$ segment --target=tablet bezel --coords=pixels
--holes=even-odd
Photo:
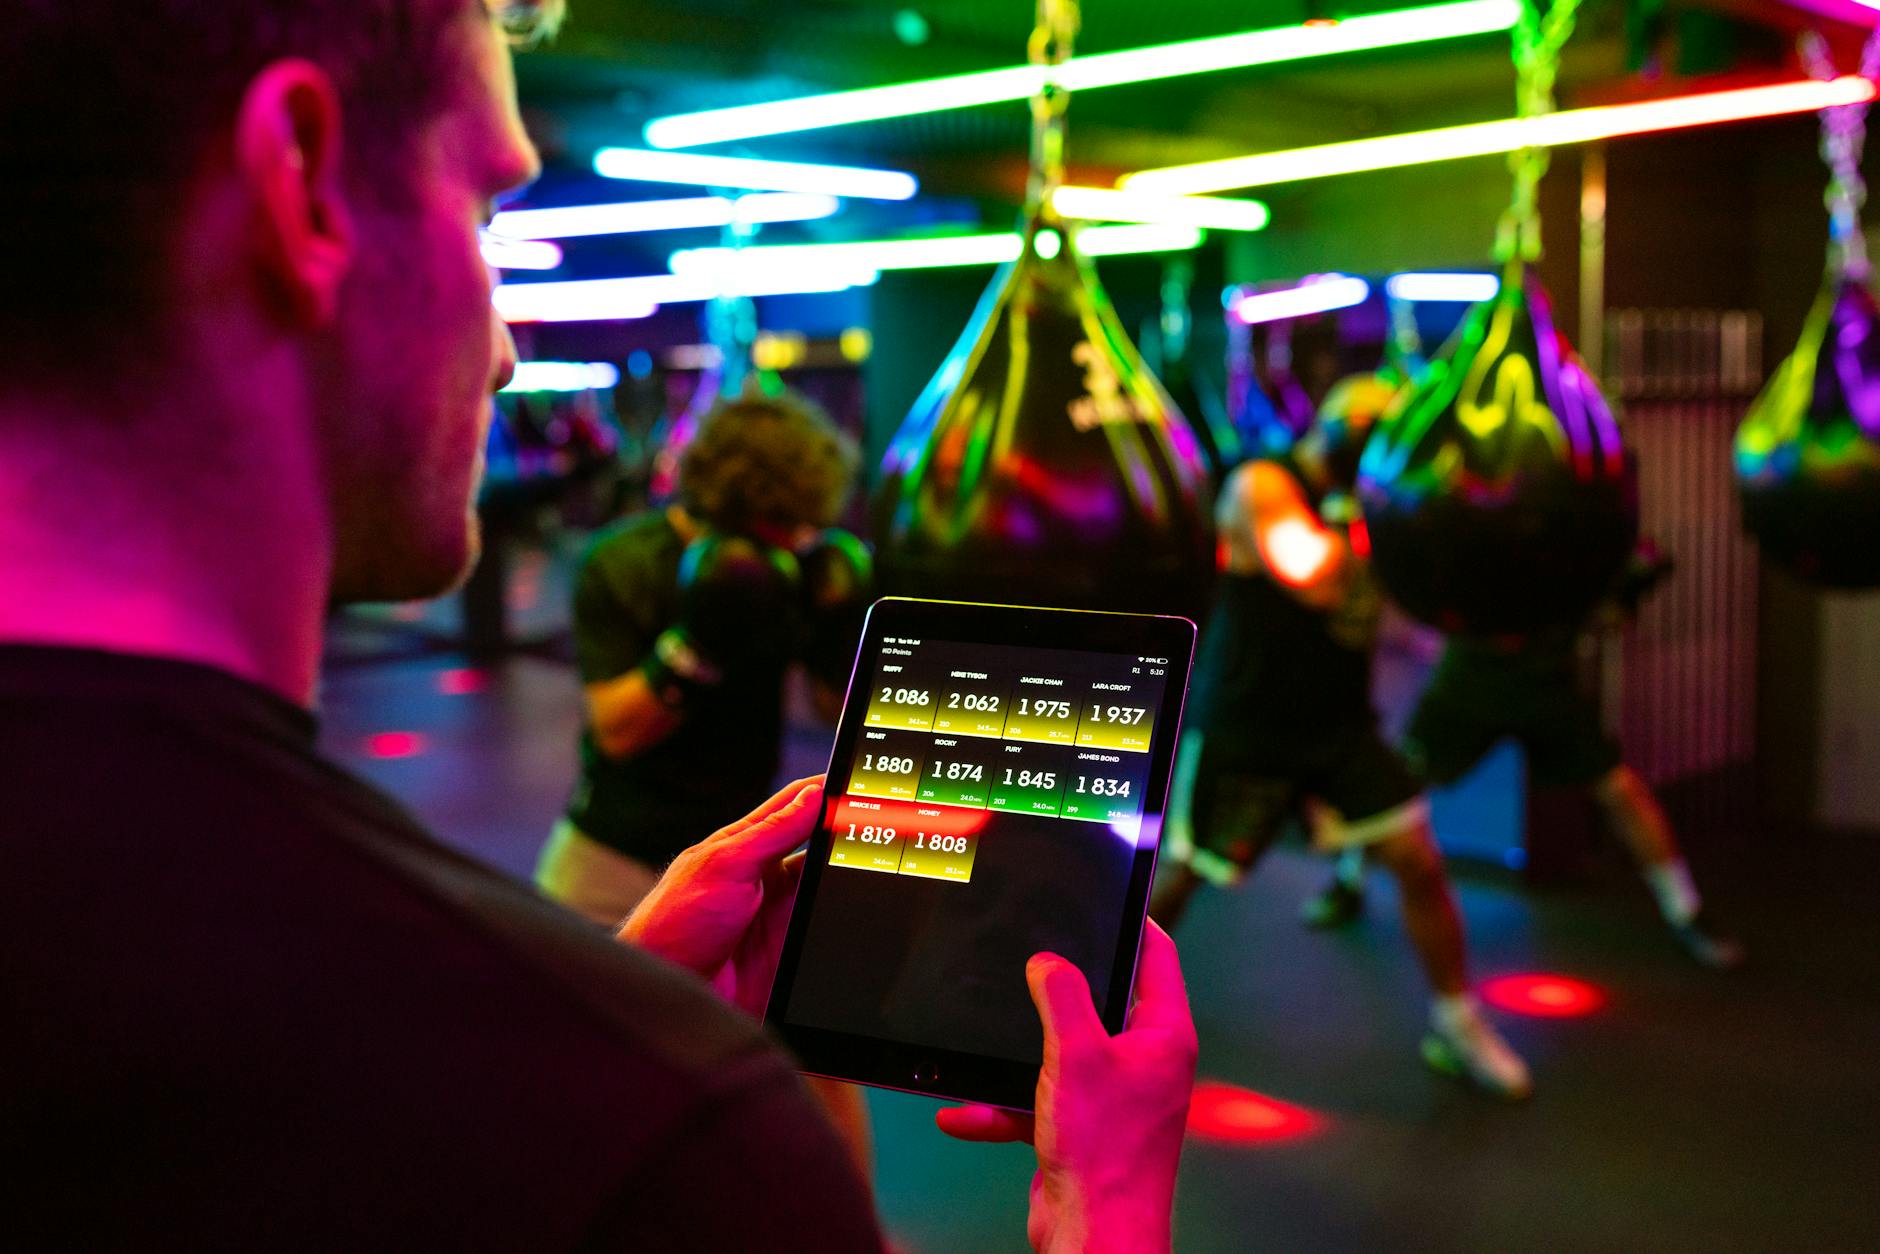
[[[861,664],[878,658],[884,635],[1167,658],[1169,670],[1151,744],[1149,782],[1144,798],[1143,826],[1124,903],[1104,1022],[1112,1035],[1122,1030],[1132,995],[1136,960],[1161,840],[1171,769],[1190,677],[1197,628],[1191,620],[1175,617],[884,597],[871,607],[852,671],[828,768],[829,779],[847,780],[865,719],[867,689],[856,690]],[[838,792],[824,794],[764,1019],[796,1054],[805,1073],[952,1100],[984,1103],[1027,1112],[1033,1108],[1039,1068],[1035,1065],[786,1023],[781,1014],[795,979],[818,888],[828,863],[832,837],[827,825]]]

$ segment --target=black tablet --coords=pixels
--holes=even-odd
[[[1083,969],[1106,1027],[1120,1032],[1127,1012],[1193,650],[1196,627],[1187,619],[889,598],[872,606],[838,728],[819,824],[811,841],[766,1018],[811,1074],[1023,1110],[1033,1107],[1043,1033],[1025,981],[1026,962],[1039,950],[1059,953]]]

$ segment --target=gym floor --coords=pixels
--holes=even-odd
[[[1752,948],[1749,968],[1725,977],[1694,968],[1666,939],[1637,880],[1618,863],[1574,890],[1533,894],[1504,872],[1461,864],[1456,871],[1478,978],[1540,972],[1588,982],[1604,1002],[1581,1017],[1498,1017],[1536,1072],[1537,1096],[1523,1106],[1502,1105],[1425,1071],[1416,1051],[1426,1001],[1388,883],[1373,875],[1366,920],[1334,936],[1307,932],[1296,922],[1299,901],[1322,882],[1323,867],[1299,850],[1278,851],[1242,891],[1200,896],[1178,935],[1201,1040],[1202,1095],[1178,1193],[1176,1248],[1186,1254],[1256,1250],[1843,1251],[1880,1249],[1880,948],[1871,895],[1880,883],[1880,842],[1849,836],[1778,842],[1753,832],[1686,832],[1693,863],[1714,905]],[[337,632],[321,711],[326,749],[399,797],[446,839],[508,872],[525,876],[572,780],[579,691],[566,664],[524,655],[485,671],[442,656],[365,650],[357,627]],[[880,1205],[888,1232],[908,1253],[1023,1251],[1029,1150],[954,1144],[933,1129],[930,1100],[873,1092]],[[1512,775],[1494,768],[1438,802],[1438,828],[1505,823]],[[790,730],[785,774],[811,774],[825,763],[828,732],[802,723]]]

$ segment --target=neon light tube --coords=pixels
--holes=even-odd
[[[1387,294],[1394,299],[1407,302],[1444,302],[1474,303],[1493,299],[1501,287],[1498,275],[1485,273],[1449,272],[1405,272],[1388,277],[1385,285]]]
[[[670,255],[669,266],[677,275],[710,276],[732,266],[735,273],[761,273],[779,266],[806,273],[831,265],[883,270],[1002,264],[1016,259],[1022,250],[1022,237],[1016,232],[996,233],[824,244],[759,246],[741,249],[709,248],[679,250]],[[1087,257],[1188,250],[1199,245],[1204,237],[1200,229],[1187,226],[1133,225],[1089,228],[1077,233],[1077,247]],[[1052,255],[1041,232],[1040,251]]]
[[[1137,172],[1118,181],[1126,190],[1175,195],[1192,195],[1515,151],[1523,147],[1550,147],[1637,134],[1805,112],[1874,100],[1875,84],[1858,76],[1846,76],[1827,82],[1809,80],[1759,87],[1697,94],[1636,103],[1575,109],[1527,119],[1514,118]]]
[[[724,273],[670,274],[611,279],[499,285],[492,294],[497,311],[508,323],[627,320],[649,316],[659,305],[710,300],[722,295],[756,296],[830,292],[871,285],[879,276],[873,271],[853,266],[822,266],[815,269],[775,266]]]
[[[676,229],[812,220],[830,217],[840,210],[840,199],[823,193],[767,192],[735,197],[715,196],[504,211],[496,214],[488,231],[505,240],[543,240]]]
[[[591,165],[597,174],[616,179],[689,184],[714,187],[809,193],[894,201],[911,199],[919,188],[915,177],[904,172],[853,167],[665,152],[613,147],[598,150]]]
[[[1015,233],[1004,233],[824,244],[759,246],[736,250],[716,247],[678,250],[669,257],[669,267],[678,275],[710,275],[729,267],[758,271],[780,266],[808,271],[825,264],[849,264],[876,269],[905,269],[1000,263],[1016,259],[1022,249],[1021,237]]]
[[[511,381],[501,391],[506,393],[538,392],[542,391],[571,392],[615,387],[619,380],[619,368],[608,362],[571,362],[534,361],[518,363]]]
[[[561,264],[563,257],[562,250],[553,243],[500,237],[490,232],[480,232],[480,252],[486,264],[500,269],[513,270],[553,270]]]
[[[1093,227],[1080,230],[1076,236],[1077,250],[1087,257],[1147,254],[1190,250],[1199,246],[1205,238],[1204,231],[1193,226],[1146,224]]]
[[[1254,324],[1293,318],[1354,306],[1364,301],[1370,294],[1369,283],[1359,278],[1333,274],[1309,279],[1293,287],[1272,291],[1236,295],[1229,305],[1234,316],[1243,323]]]
[[[644,130],[646,142],[659,149],[670,149],[1026,99],[1038,92],[1050,74],[1060,86],[1075,91],[1503,31],[1513,28],[1520,9],[1516,0],[1465,0],[1331,22],[1273,28],[1074,58],[1055,69],[1025,65],[871,88],[669,116],[651,121]]]
[[[1061,217],[1082,220],[1144,223],[1254,232],[1265,228],[1270,223],[1270,210],[1261,201],[1203,197],[1162,196],[1109,189],[1063,186],[1054,191],[1051,205]]]

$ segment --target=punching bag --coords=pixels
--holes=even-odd
[[[1638,523],[1636,475],[1618,423],[1598,386],[1553,321],[1550,302],[1531,265],[1541,252],[1538,186],[1548,161],[1545,147],[1510,153],[1513,198],[1498,227],[1496,253],[1505,266],[1497,296],[1472,308],[1452,338],[1394,403],[1361,456],[1358,488],[1377,578],[1407,612],[1445,632],[1474,635],[1521,635],[1578,624],[1609,594],[1635,543]],[[1578,0],[1523,0],[1512,36],[1519,116],[1530,119],[1550,113],[1561,52],[1573,29]]]
[[[1314,422],[1332,481],[1346,491],[1355,485],[1359,461],[1370,436],[1407,386],[1404,375],[1388,364],[1378,370],[1347,376],[1332,385],[1318,409]]]
[[[1244,457],[1273,457],[1285,454],[1310,427],[1315,419],[1315,408],[1305,388],[1293,373],[1291,361],[1291,327],[1281,320],[1264,326],[1264,353],[1257,352],[1251,327],[1237,327],[1231,337],[1235,352],[1245,358],[1235,376],[1239,392],[1235,399],[1234,427]]]
[[[1828,273],[1795,348],[1755,400],[1736,434],[1735,461],[1745,526],[1771,561],[1806,580],[1828,587],[1849,589],[1880,588],[1880,393],[1880,309],[1869,286],[1871,270],[1859,217],[1866,190],[1860,170],[1867,105],[1852,105],[1823,110],[1821,152],[1832,173],[1825,199],[1830,212]],[[1812,77],[1826,80],[1837,76],[1825,42],[1814,32],[1802,36],[1800,54]],[[1860,74],[1880,75],[1880,29],[1864,45]]]
[[[1020,256],[997,274],[964,332],[889,444],[872,504],[879,584],[889,594],[1007,603],[1199,615],[1214,567],[1209,470],[1195,432],[1146,367],[1070,232],[1049,207],[1063,170],[1063,118],[1068,96],[1050,81],[1033,101],[1032,174]],[[1066,61],[1078,19],[1075,0],[1043,0],[1031,47],[1034,65]]]
[[[1192,429],[1142,362],[1087,263],[1054,230],[1033,217],[1024,230],[1024,253],[995,279],[967,328],[890,443],[873,503],[880,585],[889,594],[1081,608],[1193,614],[1201,611],[1213,560],[1208,467]]]
[[[1757,539],[1765,556],[1793,574],[1826,587],[1854,589],[1880,586],[1880,309],[1866,284],[1850,276],[1831,277],[1812,307],[1798,344],[1753,403],[1736,435],[1735,456],[1745,527]]]
[[[1577,623],[1606,595],[1632,549],[1638,529],[1635,473],[1614,414],[1569,343],[1553,324],[1549,301],[1531,268],[1510,264],[1497,297],[1472,309],[1453,337],[1412,386],[1400,393],[1361,455],[1358,488],[1378,579],[1408,613],[1446,632],[1472,634],[1524,633]]]

